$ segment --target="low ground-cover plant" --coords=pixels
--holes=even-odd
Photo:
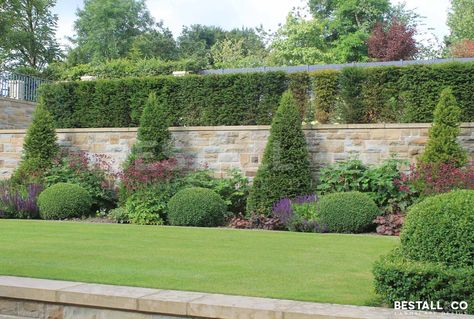
[[[9,180],[0,182],[0,217],[9,218],[23,218],[30,219],[39,217],[39,209],[37,203],[37,197],[43,189],[43,186],[39,184],[32,184],[25,186],[12,183],[12,181]]]
[[[366,194],[353,191],[354,192],[332,193],[321,197],[319,204],[318,216],[320,222],[327,226],[329,232],[352,233],[359,233],[368,230],[373,223],[373,220],[380,214],[380,210],[372,199]]]
[[[474,313],[474,252],[472,248],[474,244],[474,190],[460,190],[429,197],[410,208],[401,235],[401,246],[388,256],[384,257],[374,265],[375,289],[387,303],[392,303],[397,300],[415,301],[420,300],[447,303],[453,301],[467,301],[469,304],[468,313]]]
[[[91,214],[92,203],[92,199],[88,191],[80,186],[75,184],[63,183],[59,183],[45,189],[38,197],[38,203],[40,214],[43,219],[64,219],[85,216]]]
[[[216,193],[210,189],[197,187],[191,187],[180,191],[170,199],[168,204],[169,212],[168,217],[171,225],[182,226],[214,227],[222,225],[226,216],[226,205],[222,198]]]

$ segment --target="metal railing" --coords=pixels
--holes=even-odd
[[[286,66],[266,67],[268,66],[250,68],[228,69],[223,69],[203,70],[198,73],[205,75],[210,74],[221,74],[244,73],[261,72],[282,71],[287,73],[304,72],[323,70],[339,70],[346,67],[370,67],[393,66],[404,66],[416,64],[437,64],[451,62],[470,62],[474,61],[474,58],[450,58],[448,59],[420,60],[406,60],[382,62],[351,63],[339,64],[326,64],[310,65],[290,66]]]
[[[38,89],[40,85],[49,81],[36,77],[32,76],[13,73],[12,72],[0,71],[0,97],[4,97],[21,100],[36,102],[38,95]]]

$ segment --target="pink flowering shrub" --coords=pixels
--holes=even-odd
[[[395,181],[401,193],[402,192],[414,196],[424,197],[441,193],[445,193],[457,189],[474,189],[474,165],[460,168],[451,163],[431,164],[433,163],[422,163],[417,166],[411,165],[409,173],[401,175],[400,179]]]

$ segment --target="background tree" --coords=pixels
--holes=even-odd
[[[36,70],[41,70],[49,63],[59,58],[61,52],[55,37],[57,22],[57,15],[52,14],[51,11],[55,4],[56,0],[9,0],[3,1],[0,5],[0,51],[3,56],[3,63],[12,68],[24,67]]]
[[[276,33],[270,47],[270,58],[271,64],[278,65],[297,65],[308,64],[331,63],[335,61],[335,57],[329,51],[329,47],[324,36],[324,26],[318,19],[306,19],[300,13],[295,11],[290,13],[287,17],[286,22]]]
[[[450,50],[452,56],[456,58],[467,58],[474,57],[474,40],[464,39],[463,39],[452,46]]]
[[[377,23],[368,40],[368,51],[369,57],[374,58],[380,61],[409,60],[413,59],[418,50],[417,49],[416,41],[414,38],[416,31],[413,27],[406,26],[395,18],[393,18],[389,26],[388,26],[381,22]]]
[[[71,53],[71,61],[73,64],[127,57],[134,43],[138,45],[136,42],[138,37],[152,31],[160,32],[155,29],[156,25],[147,8],[144,0],[85,0],[83,9],[77,11],[77,19],[74,24],[76,35],[71,40],[76,46]],[[166,33],[162,37],[167,38]],[[150,37],[153,39],[153,33]]]
[[[450,35],[448,39],[448,43],[454,43],[463,39],[469,39],[474,40],[474,0],[451,0],[451,8],[448,14],[448,19],[447,23],[450,30]]]
[[[466,152],[459,144],[457,140],[460,130],[459,126],[460,124],[461,110],[457,104],[456,100],[450,88],[446,88],[441,93],[440,99],[434,111],[434,119],[433,124],[429,131],[429,139],[424,152],[419,161],[429,164],[451,163],[459,167],[463,166],[467,161],[467,156]]]
[[[159,58],[163,60],[172,60],[177,59],[178,51],[176,42],[171,31],[160,22],[156,24],[155,28],[145,33],[138,35],[133,41],[129,54],[134,51],[139,53],[141,58]]]
[[[276,201],[285,197],[294,197],[298,195],[308,194],[312,192],[311,186],[312,182],[309,155],[305,138],[302,128],[301,119],[296,102],[291,92],[287,91],[282,96],[280,105],[273,119],[269,138],[264,153],[262,162],[257,172],[247,203],[247,211],[250,213],[257,213],[270,214],[273,205]]]
[[[177,40],[179,49],[180,57],[184,58],[195,57],[206,57],[211,47],[218,41],[225,38],[225,33],[223,29],[219,27],[213,26],[207,26],[198,24],[194,24],[190,26],[184,26],[180,36],[179,36]]]

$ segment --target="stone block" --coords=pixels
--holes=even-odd
[[[208,294],[207,296],[188,302],[188,316],[192,316],[212,318],[238,319],[242,318],[263,319],[283,319],[283,312],[291,306],[293,302],[286,300],[275,300],[269,299],[234,296],[212,294]]]
[[[45,304],[43,303],[33,302],[23,301],[18,303],[18,314],[19,316],[35,318],[44,318],[45,316]]]
[[[0,276],[0,297],[35,300],[39,301],[52,302],[56,302],[56,290],[74,286],[77,286],[77,283],[64,281],[48,280],[29,278],[5,276]]]
[[[64,306],[60,305],[52,304],[46,304],[45,307],[45,319],[63,319],[64,317]]]
[[[180,291],[164,290],[156,294],[146,296],[138,299],[138,311],[149,312],[178,315],[187,315],[187,303],[189,302],[203,297],[205,294],[201,293]]]
[[[17,315],[18,313],[18,302],[14,300],[12,300],[0,298],[0,315]]]
[[[152,289],[117,286],[92,284],[82,284],[74,287],[63,289],[58,292],[58,302],[62,303],[87,306],[112,308],[132,310],[137,310],[137,298],[157,293],[159,290]]]
[[[239,162],[239,154],[237,153],[222,153],[218,155],[218,161],[222,163],[232,163]]]

